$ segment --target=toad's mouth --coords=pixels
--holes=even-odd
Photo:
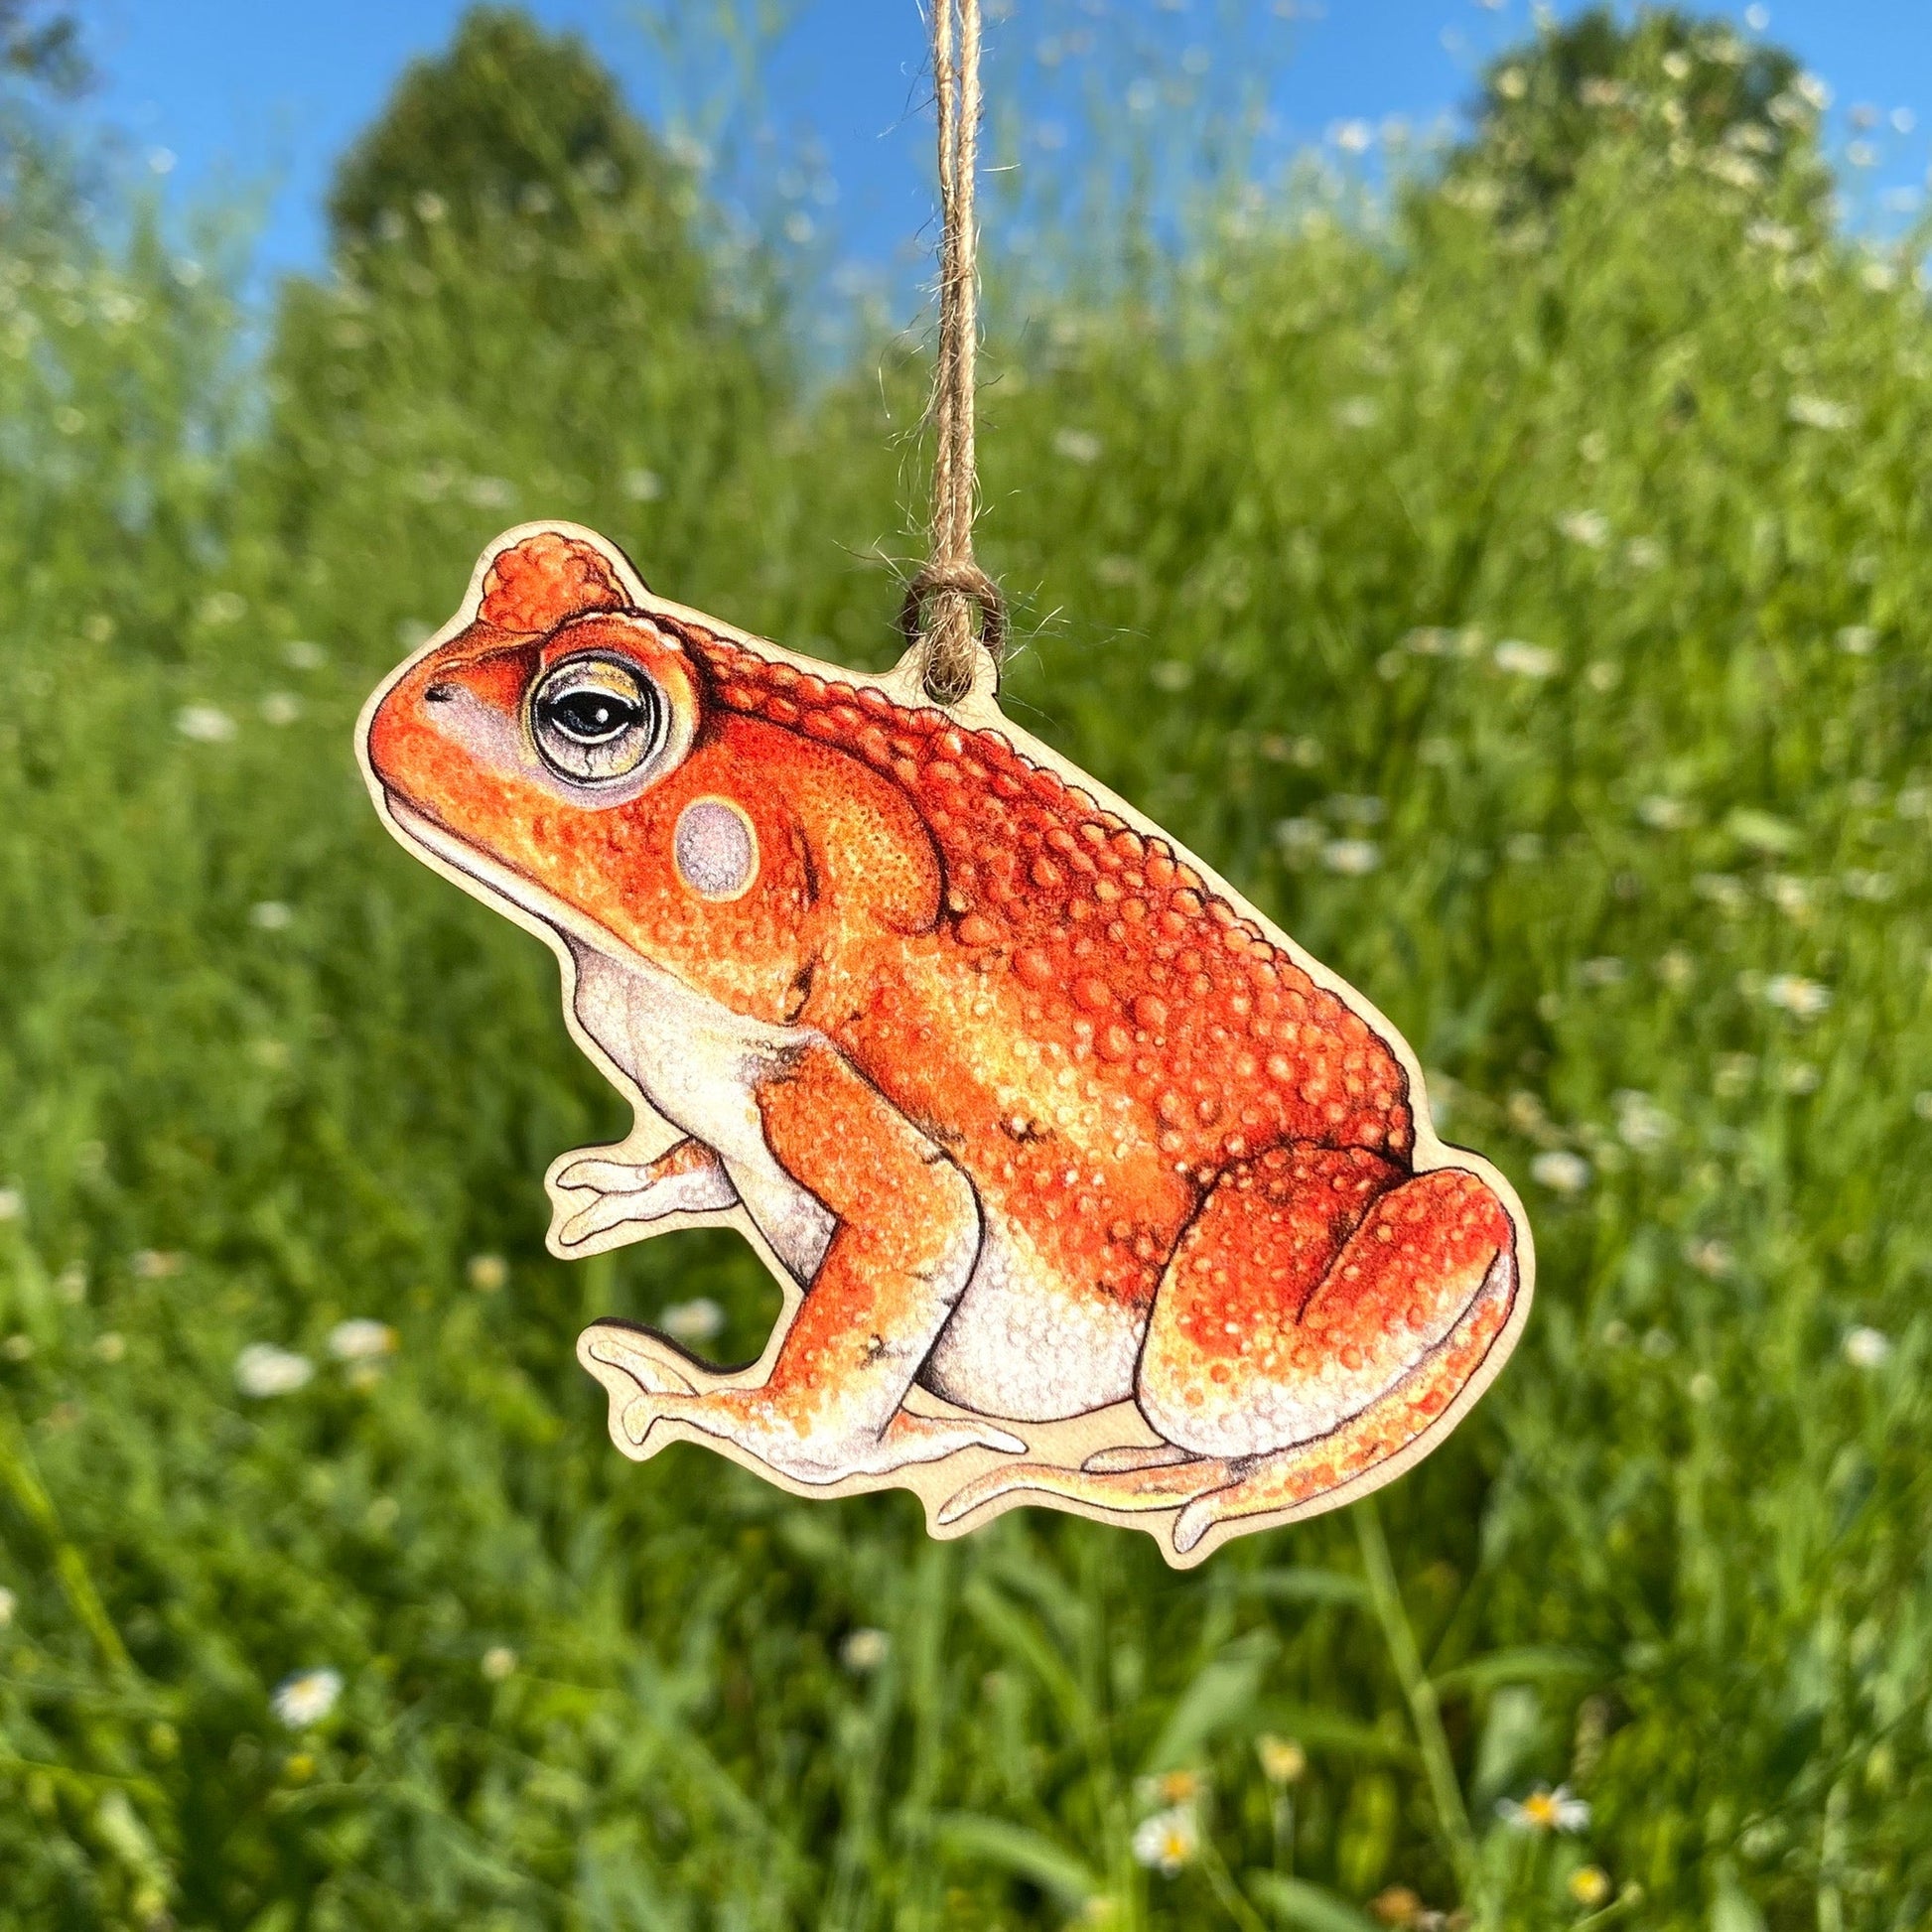
[[[634,969],[645,965],[631,949],[605,926],[547,892],[535,881],[496,860],[418,806],[412,805],[384,785],[381,796],[386,818],[402,839],[473,896],[528,925],[544,928],[576,944]]]

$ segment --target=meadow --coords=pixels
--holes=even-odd
[[[627,1122],[562,1029],[550,954],[397,851],[369,811],[348,739],[367,688],[457,604],[480,545],[516,519],[559,513],[611,533],[660,591],[817,655],[873,669],[892,659],[899,573],[920,551],[922,341],[869,336],[836,370],[810,368],[784,288],[750,256],[714,273],[696,177],[621,195],[596,170],[461,221],[431,194],[344,244],[334,275],[285,291],[259,353],[242,328],[240,244],[217,222],[192,242],[133,192],[16,187],[0,225],[0,1927],[19,1930],[1056,1927],[1918,1928],[1932,1921],[1932,1402],[1931,760],[1932,335],[1913,237],[1882,251],[1835,226],[1806,168],[1681,137],[1666,73],[1605,121],[1563,196],[1520,205],[1483,165],[1415,167],[1375,193],[1311,166],[1279,187],[1202,194],[1177,244],[1121,245],[1106,272],[991,261],[980,552],[1016,604],[1012,715],[1163,820],[1393,1018],[1421,1052],[1446,1127],[1513,1174],[1538,1231],[1538,1306],[1514,1362],[1449,1445],[1368,1504],[1242,1542],[1175,1576],[1143,1537],[1030,1510],[937,1545],[904,1495],[805,1505],[687,1446],[639,1469],[616,1454],[572,1342],[588,1316],[679,1317],[720,1360],[756,1354],[777,1296],[733,1236],[690,1233],[573,1266],[545,1256],[544,1164]]]

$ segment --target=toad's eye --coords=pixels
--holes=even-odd
[[[569,659],[551,668],[536,686],[530,702],[531,731],[542,758],[559,774],[578,783],[594,785],[628,777],[664,745],[668,723],[667,705],[655,682],[616,657],[598,655]]]

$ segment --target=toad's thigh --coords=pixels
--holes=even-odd
[[[1449,1332],[1514,1235],[1501,1201],[1477,1175],[1446,1169],[1389,1183],[1394,1172],[1373,1155],[1326,1155],[1326,1189],[1310,1186],[1309,1157],[1297,1155],[1301,1173],[1274,1175],[1256,1163],[1223,1176],[1176,1250],[1152,1313],[1136,1394],[1150,1423],[1166,1439],[1198,1453],[1240,1458],[1310,1442],[1336,1429],[1400,1381]]]

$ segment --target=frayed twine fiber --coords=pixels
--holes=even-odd
[[[972,688],[979,649],[989,651],[997,667],[1005,636],[1004,605],[997,587],[973,559],[972,528],[977,506],[975,431],[978,273],[975,183],[982,100],[980,81],[981,0],[931,0],[942,225],[939,290],[939,333],[930,415],[936,437],[928,561],[908,584],[899,620],[902,631],[923,643],[922,683],[939,704],[956,703]]]

